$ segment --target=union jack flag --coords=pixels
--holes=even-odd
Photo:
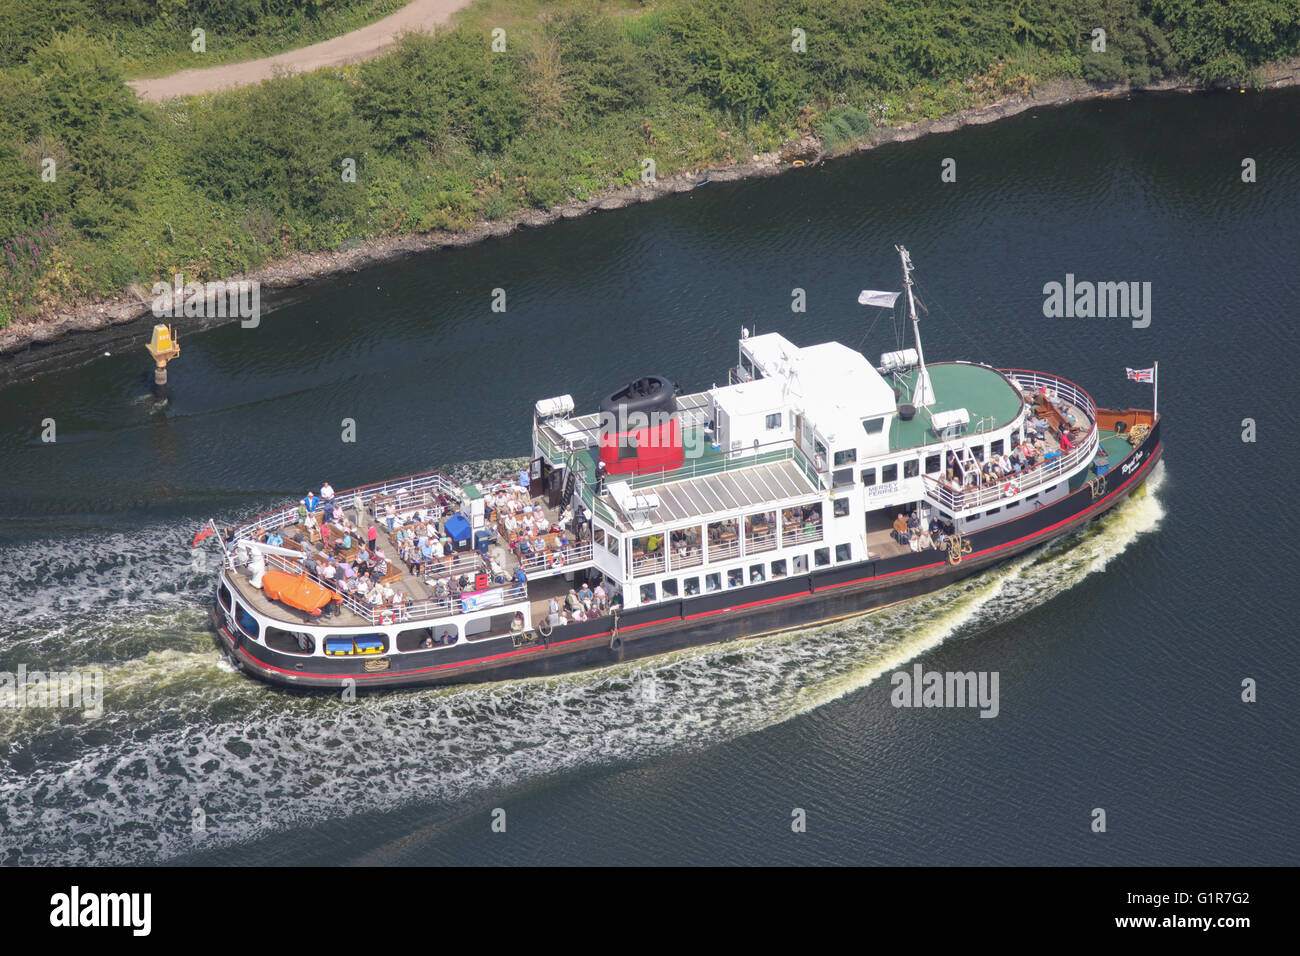
[[[1127,378],[1134,381],[1150,383],[1154,381],[1154,368],[1146,369],[1138,369],[1126,368]]]

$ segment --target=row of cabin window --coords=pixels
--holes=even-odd
[[[700,595],[701,575],[681,578],[682,592],[677,579],[668,579],[661,582],[663,599],[667,600],[681,596],[691,597]],[[786,558],[771,561],[767,567],[762,563],[751,564],[748,568],[749,584],[764,583],[770,567],[770,577],[774,580],[788,576]],[[704,593],[711,593],[722,590],[723,571],[703,575]],[[745,583],[745,567],[735,567],[725,572],[727,588],[739,587]],[[823,547],[813,550],[812,555],[815,567],[825,567],[831,564],[831,547]],[[835,563],[842,563],[852,561],[852,543],[835,545]],[[657,600],[655,582],[640,585],[640,603],[652,603]],[[807,573],[808,555],[797,555],[792,558],[794,574]]]
[[[833,473],[833,485],[837,487],[853,484],[852,468],[840,468],[856,462],[856,449],[836,451],[834,463],[838,470]],[[925,475],[935,475],[941,473],[943,460],[942,454],[935,453],[925,457]],[[881,466],[879,479],[880,483],[887,484],[898,480],[898,463]],[[917,477],[920,472],[920,460],[914,458],[902,461],[904,479]],[[877,468],[871,467],[860,471],[860,480],[865,487],[877,485]],[[1000,439],[988,445],[990,455],[999,456],[1004,454],[1005,445],[1004,440]],[[983,462],[985,454],[985,446],[981,444],[971,449],[974,459]]]

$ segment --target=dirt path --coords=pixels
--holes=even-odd
[[[231,88],[256,84],[272,77],[276,70],[304,72],[371,58],[383,52],[393,44],[397,35],[404,31],[429,30],[447,21],[452,14],[469,4],[472,0],[413,0],[408,5],[381,20],[333,39],[257,60],[178,72],[164,77],[131,81],[128,85],[135,89],[143,99],[157,102],[177,97],[204,94]]]

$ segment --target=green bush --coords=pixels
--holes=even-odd
[[[831,152],[868,137],[874,129],[870,116],[863,110],[849,106],[840,106],[830,110],[817,121],[815,128],[826,149]]]

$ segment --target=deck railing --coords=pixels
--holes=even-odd
[[[1045,389],[1084,411],[1088,417],[1091,424],[1096,422],[1096,407],[1090,395],[1083,389],[1067,379],[1044,373],[1018,369],[1001,369],[1000,371],[1011,379],[1023,390],[1037,391],[1040,387]]]
[[[592,558],[592,544],[589,540],[570,545],[558,551],[550,550],[546,552],[519,556],[519,562],[526,573],[535,573],[588,561]]]
[[[952,513],[995,506],[1001,501],[1015,498],[1036,488],[1055,483],[1071,475],[1091,462],[1097,451],[1099,434],[1096,424],[1096,406],[1088,393],[1068,380],[1043,373],[1013,369],[1001,370],[1023,389],[1035,391],[1041,387],[1084,412],[1087,417],[1088,432],[1082,442],[1075,448],[1033,469],[1008,478],[996,485],[958,490],[927,474],[923,483],[925,496],[933,503]],[[1008,494],[1008,483],[1015,491]]]
[[[801,544],[819,542],[823,537],[823,529],[821,524],[817,524],[813,530],[806,530],[801,527],[783,530],[782,541],[784,546],[788,547]]]
[[[669,553],[668,558],[670,569],[674,571],[701,566],[704,560],[703,551],[696,548],[684,555],[673,552]]]
[[[631,559],[631,572],[633,577],[640,577],[660,573],[665,570],[665,555],[662,548],[655,552],[641,555],[633,555]]]
[[[377,625],[384,623],[385,614],[392,615],[392,622],[421,621],[442,618],[461,613],[463,608],[459,593],[450,593],[446,596],[379,607],[374,606],[352,594],[346,594],[312,575],[308,576],[341,599],[342,606],[368,624]],[[504,584],[491,586],[502,588],[502,605],[527,600],[527,585],[523,582],[511,581]],[[295,575],[301,574],[304,569],[301,564],[279,555],[269,554],[266,558],[268,568],[279,570]],[[479,561],[473,570],[482,570],[485,566]],[[466,568],[455,573],[468,573],[470,569]]]
[[[432,508],[431,516],[439,519],[443,510],[437,504],[438,495],[447,495],[458,499],[463,491],[441,472],[432,471],[390,481],[376,483],[336,493],[334,502],[348,511],[353,509],[356,496],[360,495],[364,509],[373,509],[374,499],[395,496],[394,504],[401,510],[409,510],[416,507]],[[269,531],[298,523],[298,501],[241,523],[232,530],[235,540],[255,536],[258,530]],[[424,501],[417,501],[416,497],[422,497]]]

